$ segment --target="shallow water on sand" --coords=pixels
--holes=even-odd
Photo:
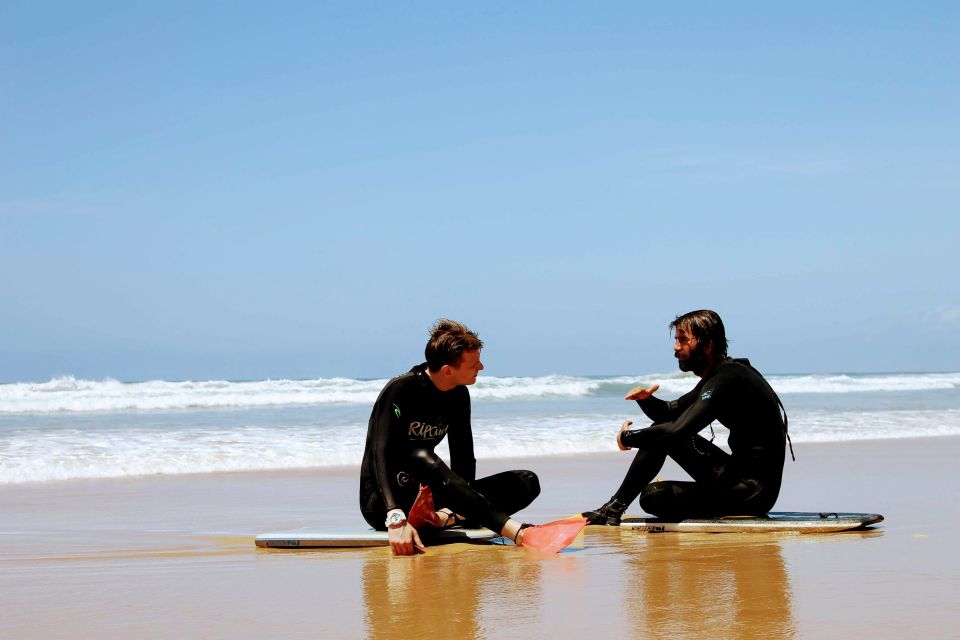
[[[548,638],[610,634],[626,637],[843,638],[868,634],[873,638],[940,637],[959,622],[960,562],[952,547],[960,515],[917,487],[957,487],[953,462],[960,450],[958,437],[884,442],[797,446],[798,463],[788,463],[778,510],[876,511],[887,516],[882,525],[869,531],[824,535],[744,534],[653,534],[591,526],[571,549],[551,558],[534,557],[512,546],[459,544],[432,548],[416,558],[392,558],[388,549],[305,551],[259,549],[252,544],[255,533],[310,526],[359,527],[356,468],[262,473],[207,474],[8,485],[0,488],[0,596],[4,601],[0,638],[168,638],[172,637],[289,638],[525,637]],[[539,473],[544,493],[520,518],[542,523],[600,503],[611,493],[630,460],[629,453],[593,456],[480,461],[481,475],[517,466]],[[663,476],[679,477],[671,466]]]

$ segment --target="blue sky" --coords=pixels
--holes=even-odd
[[[0,270],[0,381],[44,380],[56,375],[133,380],[393,375],[419,360],[429,324],[442,315],[465,321],[487,341],[484,357],[490,375],[647,373],[674,369],[667,323],[678,313],[707,306],[722,313],[735,355],[749,356],[762,371],[785,372],[958,370],[960,361],[960,216],[960,11],[955,3],[810,3],[782,8],[763,3],[687,3],[679,8],[642,3],[272,3],[37,3],[0,6]]]

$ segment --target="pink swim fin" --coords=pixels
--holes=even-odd
[[[587,519],[583,517],[578,517],[554,521],[541,525],[523,528],[520,546],[526,549],[548,554],[557,553],[571,544],[587,524]]]

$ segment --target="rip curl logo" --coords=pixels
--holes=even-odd
[[[401,411],[399,407],[395,404],[393,404],[393,409],[395,414],[398,419],[401,417]]]
[[[702,394],[700,399],[705,401],[709,399],[712,395],[712,390],[707,390],[709,391],[706,391]]]
[[[418,422],[410,422],[408,429],[408,436],[412,438],[423,439],[439,439],[446,435],[448,429],[448,425],[438,426],[430,425],[426,423]]]
[[[409,475],[406,472],[402,471],[397,474],[397,479],[398,485],[402,487],[406,485],[411,479]]]

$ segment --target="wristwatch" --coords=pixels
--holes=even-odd
[[[406,517],[402,512],[398,511],[394,511],[388,515],[385,524],[388,528],[393,526],[402,525],[406,521]]]

